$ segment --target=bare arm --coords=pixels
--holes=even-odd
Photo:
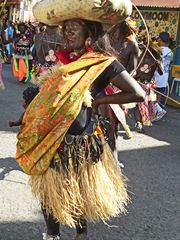
[[[135,72],[138,62],[139,50],[138,46],[134,43],[130,43],[133,44],[129,59],[129,61],[127,70],[129,73],[130,74],[134,74],[131,76],[135,76],[136,72],[136,70]]]
[[[124,70],[114,78],[111,81],[111,83],[121,90],[122,92],[115,94],[107,96],[96,97],[93,103],[93,110],[96,112],[97,109],[100,104],[123,104],[133,102],[140,102],[144,101],[145,95],[145,93],[141,86],[140,86],[134,78],[130,76],[130,74],[126,71]]]
[[[24,113],[20,116],[19,120],[12,122],[14,121],[9,121],[9,127],[20,126],[22,124],[22,120],[23,120]]]

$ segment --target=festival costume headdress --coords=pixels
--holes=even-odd
[[[132,4],[130,0],[72,0],[43,0],[37,3],[36,3],[33,9],[34,17],[39,21],[49,25],[55,25],[67,20],[80,18],[85,20],[101,22],[107,24],[116,24],[124,20],[131,14],[132,10]]]

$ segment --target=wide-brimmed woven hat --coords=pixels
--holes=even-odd
[[[75,19],[79,18],[92,21],[95,21],[107,24],[116,24],[124,20],[131,14],[132,10],[132,4],[130,0],[42,0],[39,2],[37,2],[33,8],[34,17],[39,21],[49,25],[54,25],[59,24],[66,20]]]

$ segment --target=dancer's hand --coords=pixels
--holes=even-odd
[[[13,127],[14,126],[14,122],[10,121],[9,122],[9,127]]]

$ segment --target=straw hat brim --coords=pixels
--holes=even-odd
[[[81,19],[100,22],[106,24],[116,24],[122,21],[128,17],[132,12],[132,4],[130,0],[43,0],[36,3],[33,9],[33,13],[35,18],[39,21],[44,23],[48,25],[54,25],[61,24],[62,22],[67,20],[80,18]]]

